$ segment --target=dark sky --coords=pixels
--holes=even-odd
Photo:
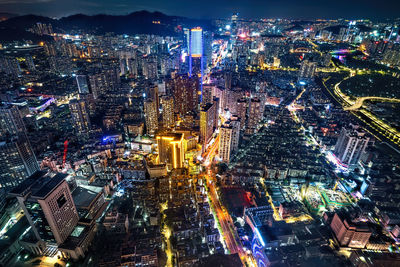
[[[32,13],[49,16],[56,16],[60,17],[77,13],[92,14],[106,13],[109,14],[125,14],[139,10],[160,11],[169,15],[177,15],[198,18],[220,18],[229,16],[234,12],[239,12],[242,17],[254,18],[259,17],[316,18],[348,18],[352,19],[363,18],[379,19],[400,17],[400,0],[249,0],[245,1],[241,0],[133,0],[0,0],[0,12],[10,12],[20,14]]]

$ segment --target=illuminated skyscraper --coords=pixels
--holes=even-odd
[[[158,159],[159,163],[163,163],[167,164],[168,169],[173,169],[180,168],[184,167],[184,133],[163,133],[165,134],[160,134],[156,136],[158,147],[158,151],[159,155]]]
[[[162,111],[162,118],[163,126],[168,128],[173,127],[175,123],[174,112],[174,102],[173,97],[169,96],[164,96],[160,99]]]
[[[146,130],[147,134],[152,135],[154,135],[156,131],[158,128],[158,113],[157,106],[156,102],[155,102],[151,100],[146,100],[144,103],[144,109],[146,126]]]
[[[86,102],[82,99],[74,99],[69,102],[69,107],[74,127],[75,130],[78,135],[87,135],[91,129],[91,125],[89,115],[89,111]]]
[[[203,34],[203,30],[200,26],[195,28],[193,28],[185,32],[188,34],[187,39],[190,42],[186,45],[188,46],[189,66],[189,76],[195,76],[199,78],[200,86],[200,92],[202,91],[202,87],[204,67],[204,59]],[[201,93],[200,96],[201,98]]]

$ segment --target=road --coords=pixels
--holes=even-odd
[[[344,107],[344,110],[353,111],[351,110],[356,110],[360,109],[363,105],[364,101],[369,100],[371,100],[383,102],[391,102],[400,103],[400,99],[392,98],[376,97],[372,96],[368,96],[366,97],[359,97],[353,105],[348,107]]]
[[[374,114],[364,109],[360,109],[356,110],[350,110],[351,113],[368,126],[376,133],[375,136],[378,135],[379,138],[386,139],[390,141],[398,147],[400,144],[400,132],[399,132],[381,119],[377,118]],[[350,100],[349,97],[344,94],[339,87],[340,83],[349,78],[349,76],[340,82],[336,83],[332,91],[326,84],[326,80],[322,81],[323,86],[327,91],[336,101],[342,105],[342,107],[346,107],[355,105],[355,102]]]

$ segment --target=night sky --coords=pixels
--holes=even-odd
[[[379,19],[400,17],[400,0],[304,0],[250,0],[246,1],[232,0],[185,0],[78,0],[0,0],[0,12],[8,12],[20,14],[25,14],[30,13],[43,15],[60,17],[78,13],[91,14],[107,13],[108,14],[126,14],[131,12],[140,10],[159,11],[169,15],[176,15],[197,18],[221,18],[229,16],[234,12],[239,12],[242,17],[252,18],[265,17],[306,18],[348,18],[353,19],[364,18]]]

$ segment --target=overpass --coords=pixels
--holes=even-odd
[[[346,107],[344,107],[344,111],[345,110],[351,111],[360,109],[363,105],[364,101],[369,100],[384,102],[387,102],[400,103],[400,99],[393,98],[377,97],[372,96],[369,96],[365,97],[361,97],[357,98],[353,105]]]

